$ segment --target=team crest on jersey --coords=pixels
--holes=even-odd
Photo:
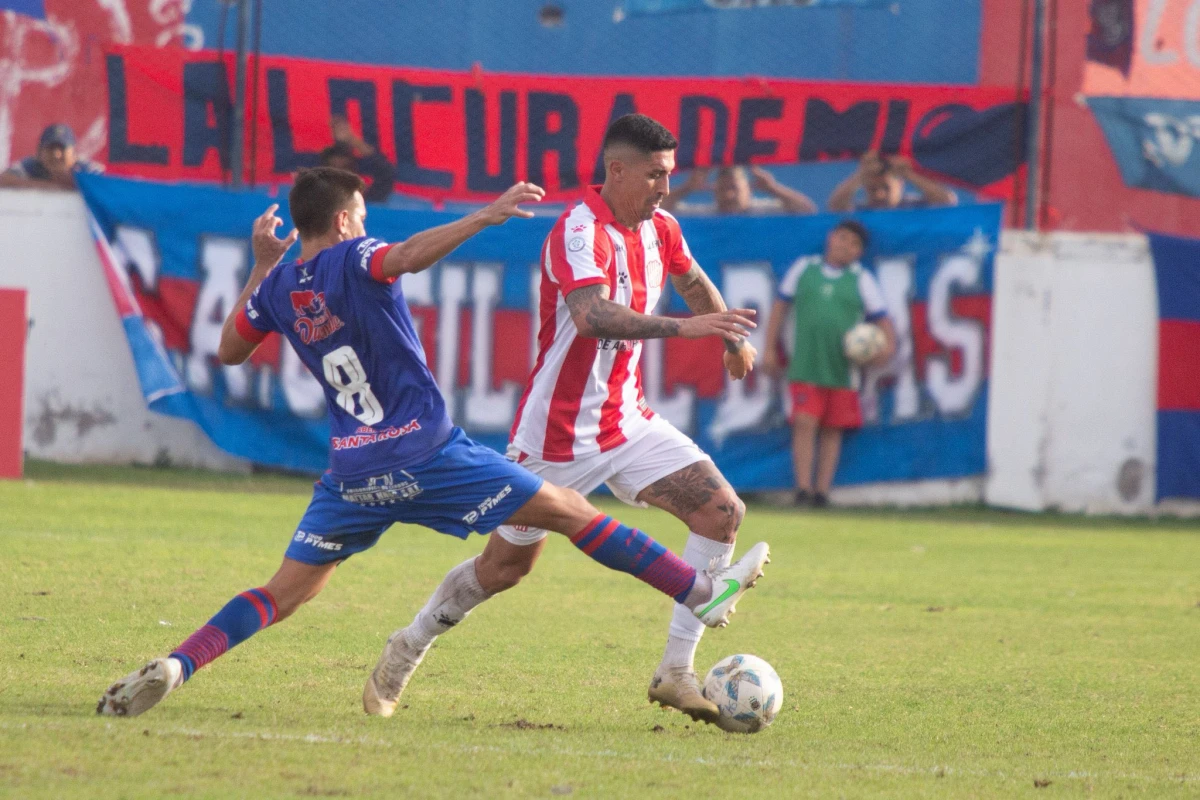
[[[658,288],[662,286],[663,280],[663,265],[661,260],[657,258],[650,258],[646,264],[646,276],[648,285],[653,288]]]
[[[307,345],[324,339],[343,327],[344,323],[337,317],[329,312],[325,304],[323,291],[319,293],[309,290],[290,292],[293,308],[298,318],[294,324],[294,329],[303,343]]]

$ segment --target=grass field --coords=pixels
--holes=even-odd
[[[646,586],[596,566],[559,538],[524,585],[486,604],[432,649],[393,719],[366,718],[359,701],[362,684],[389,632],[408,622],[447,569],[483,547],[413,528],[394,527],[374,550],[345,563],[328,590],[292,619],[233,650],[148,714],[135,719],[98,718],[93,707],[105,686],[148,658],[169,651],[235,593],[269,578],[308,498],[307,481],[132,469],[76,469],[33,465],[30,480],[0,484],[0,795],[8,797],[673,797],[1199,797],[1200,793],[1200,527],[1187,523],[1098,521],[976,512],[799,514],[751,506],[741,541],[770,540],[775,557],[758,589],[743,600],[731,627],[705,636],[698,665],[735,652],[753,652],[773,662],[785,684],[784,709],[773,727],[755,737],[726,734],[647,705],[645,689],[661,651],[671,604]],[[605,506],[678,549],[686,532],[662,513]]]

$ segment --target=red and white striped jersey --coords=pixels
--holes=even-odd
[[[617,222],[597,186],[590,186],[583,201],[560,217],[542,248],[537,358],[517,411],[510,438],[519,451],[546,461],[563,462],[609,450],[637,436],[654,416],[643,395],[640,371],[641,341],[581,338],[564,301],[567,294],[581,287],[605,283],[609,288],[609,299],[641,313],[650,313],[660,299],[666,274],[685,274],[695,263],[675,217],[661,209],[632,231]]]

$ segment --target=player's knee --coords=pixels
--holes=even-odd
[[[595,517],[599,512],[583,495],[573,489],[554,486],[555,493],[554,511],[557,525],[552,529],[568,535],[583,527]]]
[[[706,505],[700,518],[692,526],[692,530],[704,537],[727,544],[733,543],[745,514],[745,505],[731,487],[725,487],[717,492],[710,502]]]

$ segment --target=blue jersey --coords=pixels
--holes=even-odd
[[[444,401],[429,369],[398,281],[382,276],[382,261],[389,245],[371,238],[359,238],[325,249],[311,261],[282,263],[267,276],[235,319],[240,336],[257,343],[271,331],[282,333],[323,388],[331,418],[330,468],[336,479],[353,481],[428,461],[447,441],[453,428]]]

